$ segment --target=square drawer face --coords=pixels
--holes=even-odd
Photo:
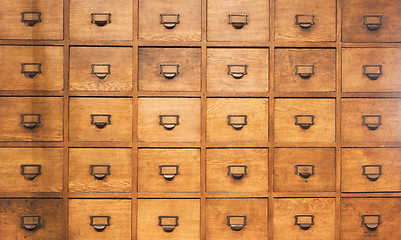
[[[60,91],[63,90],[63,47],[53,46],[1,46],[0,49],[0,72],[2,73],[0,76],[0,90],[56,90]]]
[[[0,148],[0,159],[2,159],[2,166],[0,169],[0,174],[3,179],[0,183],[0,192],[62,192],[63,186],[63,150],[60,148]]]
[[[138,149],[138,192],[200,192],[200,149]]]
[[[335,168],[335,148],[275,148],[274,173],[274,191],[295,192],[303,191],[308,192],[335,192]]]
[[[63,141],[63,97],[0,97],[0,122],[2,123],[0,126],[0,141]]]
[[[342,40],[345,42],[400,42],[401,36],[401,15],[399,14],[401,11],[401,5],[399,4],[399,0],[385,0],[381,1],[361,0],[355,0],[351,1],[344,1],[342,5]]]
[[[401,198],[345,198],[341,200],[341,234],[340,238],[346,240],[373,239],[401,239],[401,228],[398,226],[401,221]]]
[[[69,148],[69,192],[132,192],[132,150],[128,148]]]
[[[269,49],[227,49],[207,48],[207,92],[268,92],[269,66],[268,58],[269,56]]]
[[[274,201],[274,239],[286,240],[291,239],[335,239],[335,198],[284,198],[278,199],[277,197]]]
[[[131,239],[131,200],[123,200],[119,199],[115,200],[107,199],[69,199],[68,234],[68,239],[79,239],[96,240],[100,239],[111,240],[127,240]]]
[[[250,42],[254,41],[257,42],[268,41],[269,37],[269,2],[262,0],[238,0],[234,2],[229,0],[207,0],[207,41],[239,41]]]
[[[132,11],[132,0],[70,0],[70,40],[86,40],[90,41],[109,40],[132,40],[132,26],[133,22]]]
[[[206,172],[206,192],[268,192],[268,149],[237,149],[207,149]]]
[[[275,39],[282,41],[336,41],[336,1],[331,0],[327,1],[315,0],[311,0],[307,1],[299,0],[290,1],[286,0],[275,0]]]
[[[138,199],[137,228],[137,239],[140,240],[157,239],[192,240],[196,240],[200,239],[200,199]]]
[[[132,141],[132,98],[82,98],[75,97],[70,98],[69,121],[69,141],[115,141],[119,142],[128,141]]]
[[[268,142],[268,98],[207,98],[207,142],[225,142],[230,141],[247,142]]]
[[[0,199],[0,230],[2,237],[8,237],[3,239],[50,239],[59,240],[63,239],[62,227],[63,221],[63,213],[62,215],[63,208],[61,199]]]
[[[275,141],[280,142],[335,142],[335,99],[286,99],[282,98],[275,100],[275,127],[274,131],[275,137]]]
[[[401,61],[401,49],[395,48],[342,48],[342,92],[401,92],[401,82],[398,80],[401,75],[401,68],[398,66]]]
[[[268,199],[206,199],[206,238],[213,240],[249,239],[267,239],[268,235]]]
[[[199,98],[138,98],[138,142],[200,142],[201,110],[201,103]]]
[[[72,47],[70,50],[70,90],[87,91],[132,91],[132,48],[126,47]]]
[[[139,62],[138,66],[139,76],[138,85],[139,91],[200,91],[201,85],[201,50],[198,48],[139,48]]]
[[[139,0],[139,40],[158,41],[201,41],[201,1],[195,0],[164,0],[155,2],[146,0]]]
[[[382,141],[391,142],[401,142],[401,110],[401,99],[390,98],[384,99],[365,99],[349,98],[347,99],[342,99],[341,122],[342,129],[341,130],[342,141],[347,142],[378,142]]]
[[[282,92],[327,92],[336,90],[336,49],[275,49],[275,90]]]
[[[63,0],[57,0],[50,1],[46,0],[15,0],[13,1],[2,1],[0,8],[0,16],[2,16],[2,23],[0,26],[0,39],[23,39],[46,40],[63,40]]]
[[[401,155],[401,148],[342,148],[342,172],[341,176],[342,190],[344,192],[382,192],[401,191],[401,162],[398,160]]]

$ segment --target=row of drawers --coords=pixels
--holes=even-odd
[[[207,0],[207,41],[267,41],[269,37],[269,0],[243,0],[233,3],[229,0]],[[274,5],[275,39],[279,41],[336,41],[337,30],[336,15],[337,9],[335,0],[324,1],[316,0],[310,0],[306,2],[302,0],[275,0]],[[157,3],[144,0],[139,0],[139,21],[138,25],[139,29],[138,37],[142,40],[159,41],[201,41],[201,1],[176,0],[170,1],[158,0]],[[106,1],[70,0],[70,40],[133,40],[133,0]],[[344,42],[399,42],[401,37],[401,7],[397,0],[360,0],[356,1],[342,1],[342,37]],[[19,0],[11,2],[4,1],[0,8],[0,14],[4,19],[4,23],[0,27],[0,39],[63,39],[63,1],[29,0]]]
[[[163,239],[168,238],[180,240],[189,239],[193,240],[200,239],[200,199],[139,199],[137,207],[137,239]],[[335,198],[283,198],[273,200],[274,208],[274,239],[335,239]],[[131,231],[132,205],[131,200],[71,199],[69,203],[68,222],[68,239],[131,239]],[[206,199],[206,238],[222,240],[229,239],[268,239],[268,199]],[[401,235],[399,224],[401,220],[401,198],[343,198],[341,202],[341,239],[399,239]],[[10,200],[2,199],[0,203],[0,230],[4,236],[15,236],[19,239],[62,239],[62,200]]]
[[[0,90],[63,90],[63,47],[3,46],[0,49],[0,72],[5,73],[0,75]],[[69,89],[76,91],[132,91],[132,63],[133,59],[132,48],[90,47],[71,47],[70,53]],[[201,91],[201,48],[140,48],[138,63],[138,91]],[[269,49],[231,49],[207,48],[207,92],[268,92],[269,78]],[[275,49],[275,92],[329,92],[336,91],[336,49]],[[401,59],[401,49],[395,48],[343,48],[342,53],[342,92],[401,92],[401,82],[397,80],[401,73],[399,66]]]

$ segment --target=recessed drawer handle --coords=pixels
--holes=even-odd
[[[160,74],[162,74],[165,78],[170,79],[172,79],[179,74],[179,64],[160,64]]]
[[[362,175],[364,175],[371,181],[376,181],[382,174],[382,165],[362,165]]]
[[[35,23],[41,22],[41,12],[22,12],[21,15],[21,22],[22,22],[27,26],[32,27],[37,24]]]
[[[228,24],[232,24],[232,26],[236,29],[241,29],[246,25],[248,24],[248,15],[246,14],[229,14],[228,16],[229,20]]]
[[[111,13],[91,13],[91,23],[93,23],[100,27],[102,27],[110,23],[111,23]]]
[[[21,175],[23,175],[25,180],[28,181],[33,181],[37,176],[41,175],[41,165],[21,165]]]
[[[93,226],[94,228],[97,232],[101,232],[105,230],[107,226],[110,226],[110,216],[90,216],[90,226]]]
[[[159,175],[163,176],[167,181],[172,181],[176,175],[179,175],[179,165],[159,165]]]
[[[366,125],[367,126],[369,130],[376,130],[381,124],[381,115],[362,115],[362,125]]]
[[[109,64],[92,64],[91,67],[91,74],[97,75],[96,76],[100,79],[104,79],[109,74],[111,74],[111,65]]]
[[[160,24],[163,24],[165,28],[169,29],[173,29],[176,25],[180,23],[180,15],[178,14],[160,14]]]
[[[41,216],[21,216],[21,228],[22,228],[28,231],[33,231],[41,226]]]
[[[361,221],[362,226],[364,226],[368,229],[373,231],[373,230],[377,229],[377,228],[381,223],[381,215],[362,215],[361,217],[362,219],[362,223]]]
[[[364,15],[363,18],[363,24],[371,31],[377,31],[382,25],[382,15]]]
[[[30,78],[34,78],[37,74],[42,73],[41,69],[42,65],[41,63],[21,63],[21,73],[24,74],[25,77]]]
[[[315,24],[315,16],[313,15],[296,15],[295,17],[296,19],[295,24],[300,26],[300,27],[304,29],[309,28],[314,24]]]
[[[295,165],[295,175],[297,175],[305,179],[309,178],[310,177],[315,174],[315,165]]]
[[[299,125],[302,129],[309,129],[310,127],[311,126],[315,124],[314,119],[314,115],[295,115],[295,125]]]
[[[313,74],[314,76],[314,65],[297,65],[295,66],[296,70],[295,74],[300,76],[300,77],[304,79],[309,79]]]
[[[97,180],[103,180],[106,176],[111,174],[110,169],[111,168],[110,165],[90,165],[90,175],[95,176],[93,177]]]
[[[227,124],[231,126],[236,130],[240,130],[244,127],[243,126],[247,125],[247,115],[228,115],[227,117],[228,121]]]
[[[160,118],[159,125],[163,126],[166,130],[173,130],[175,126],[179,125],[179,115],[159,115],[159,120]]]
[[[230,226],[233,231],[239,231],[243,229],[243,227],[247,225],[247,216],[235,215],[229,215],[231,216],[227,216],[227,226]]]
[[[295,215],[295,225],[297,225],[303,230],[308,230],[313,224],[314,226],[314,215]]]
[[[363,65],[363,74],[367,76],[370,80],[377,80],[382,74],[382,65]]]
[[[245,75],[247,75],[247,65],[228,65],[228,74],[232,76],[236,79],[240,79]]]
[[[227,166],[228,170],[227,175],[231,176],[235,179],[237,180],[241,179],[245,176],[247,175],[247,165],[229,165]]]
[[[21,114],[21,122],[20,122],[25,128],[29,128],[30,129],[34,128],[40,124],[41,124],[41,114]]]
[[[111,115],[109,114],[91,114],[91,124],[96,126],[99,129],[103,129],[106,125],[110,125],[111,123]]]
[[[172,232],[175,228],[175,227],[179,226],[178,219],[179,221],[179,217],[177,216],[160,216],[158,217],[159,221],[158,226],[161,226],[165,232]]]

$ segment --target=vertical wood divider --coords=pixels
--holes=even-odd
[[[207,8],[207,0],[202,0],[201,4],[202,4],[201,38],[201,102],[201,149],[200,170],[201,168],[200,177],[201,177],[200,181],[201,185],[200,200],[201,205],[200,214],[200,220],[201,218],[200,227],[200,239],[205,240],[206,238],[206,197],[205,199],[206,191],[206,142],[207,102],[206,94],[207,84],[207,76],[206,72],[207,68]]]

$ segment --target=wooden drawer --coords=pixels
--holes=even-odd
[[[274,131],[275,137],[275,141],[280,142],[335,142],[335,99],[275,99],[275,127]]]
[[[154,2],[145,0],[139,0],[139,40],[160,41],[201,41],[201,1],[193,0],[190,1],[186,0],[166,0]]]
[[[301,0],[290,1],[286,0],[275,0],[275,39],[281,41],[336,41],[336,1],[334,0],[323,1],[319,0],[311,0],[307,1]]]
[[[0,8],[0,15],[3,23],[0,26],[0,39],[23,39],[46,40],[63,40],[63,0],[57,0],[51,1],[45,0],[17,0],[13,1],[2,1]]]
[[[200,192],[200,149],[138,149],[138,192]]]
[[[201,52],[199,48],[139,48],[139,77],[138,84],[139,91],[200,91],[201,85]]]
[[[206,239],[217,240],[246,239],[267,239],[268,235],[268,203],[267,199],[258,199],[206,199]]]
[[[269,38],[269,2],[262,0],[238,0],[234,2],[230,0],[208,0],[207,5],[207,41],[241,41],[248,42],[246,41],[266,42]]]
[[[88,40],[92,41],[107,40],[132,40],[133,17],[132,16],[132,0],[70,0],[70,40]]]
[[[200,117],[201,106],[199,98],[138,98],[138,140],[141,142],[200,142],[200,135],[201,115]]]
[[[282,92],[321,92],[336,91],[336,49],[275,49],[275,90]]]
[[[342,88],[343,92],[401,92],[401,82],[398,80],[401,75],[401,68],[398,66],[401,61],[401,49],[397,48],[342,48]]]
[[[200,239],[200,199],[138,199],[137,232],[137,240],[160,239],[189,240],[187,239],[195,240]]]
[[[209,48],[207,51],[207,92],[268,92],[269,66],[268,58],[269,54],[269,49],[225,49]]]
[[[299,192],[303,191],[308,192],[335,192],[335,186],[336,169],[335,164],[335,148],[275,148],[274,173],[274,191],[295,192]]]
[[[207,101],[207,141],[212,142],[220,142],[235,141],[243,142],[247,141],[252,142],[264,142],[268,141],[268,99],[266,98],[216,98],[209,98]]]
[[[401,6],[398,0],[384,0],[380,1],[364,0],[354,0],[352,1],[344,1],[342,4],[342,40],[345,42],[400,42],[401,36],[401,15],[399,14],[401,11]]]
[[[47,46],[0,46],[0,62],[2,63],[0,66],[0,90],[63,90],[63,47]]]
[[[115,200],[107,199],[74,199],[69,200],[68,233],[68,239],[79,239],[96,240],[100,239],[119,240],[127,240],[131,239],[131,200],[124,199],[126,200],[119,199]]]
[[[268,149],[248,149],[207,149],[206,172],[206,192],[268,192]]]
[[[72,47],[70,50],[70,90],[93,91],[132,91],[132,48],[102,47]]]
[[[107,148],[103,149],[99,148],[69,148],[69,192],[132,192],[132,150],[121,148],[117,149]]]
[[[0,141],[63,141],[63,97],[0,97]]]
[[[380,192],[401,191],[401,163],[399,160],[399,156],[401,156],[401,148],[342,148],[342,172],[341,176],[342,190],[344,192]]]
[[[69,123],[69,137],[70,141],[132,141],[132,98],[76,98],[70,98]]]
[[[20,239],[35,240],[50,239],[59,240],[63,239],[62,234],[63,227],[62,200],[52,199],[0,199],[0,231],[3,239]]]
[[[347,142],[371,142],[390,141],[401,142],[401,110],[401,99],[390,98],[384,99],[365,99],[349,98],[347,99],[342,99],[341,120],[341,131],[342,141]]]
[[[0,192],[62,192],[63,186],[63,150],[60,148],[0,148],[0,159],[2,159],[1,163],[0,174],[4,180],[0,182]]]
[[[308,239],[335,239],[335,198],[297,198],[285,199],[287,198],[279,199],[277,197],[274,201],[274,239],[281,239],[286,240],[291,239],[295,240]]]
[[[401,221],[401,199],[399,198],[346,198],[341,200],[341,239],[348,240],[372,239],[391,240],[401,238],[401,229],[399,225]]]

